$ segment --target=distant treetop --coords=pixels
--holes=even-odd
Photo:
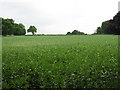
[[[77,30],[73,30],[75,31],[69,32],[68,31],[66,35],[87,35],[83,32],[81,32]]]

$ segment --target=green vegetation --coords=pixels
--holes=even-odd
[[[74,32],[73,30],[71,34],[71,32],[67,32],[67,35],[88,35],[83,32],[77,31],[79,30],[74,30]]]
[[[96,34],[109,34],[120,35],[120,12],[118,12],[113,18],[113,19],[106,21],[104,21],[100,27],[97,27],[97,29],[95,33],[93,33],[93,35]],[[16,22],[15,24],[13,19],[9,19],[0,18],[1,19],[2,19],[2,35],[24,35],[26,34],[26,30],[24,25],[21,23],[17,24]],[[88,35],[83,32],[77,31],[79,30],[75,30],[71,32],[67,32],[66,36],[67,35]],[[35,33],[36,31],[37,33],[37,29],[36,27],[31,25],[27,31],[28,32],[32,32],[33,36]],[[1,32],[0,34],[1,36]]]
[[[109,34],[120,35],[120,10],[113,18],[113,19],[106,21],[102,23],[101,27],[98,27],[96,31],[97,32],[93,34]]]
[[[35,33],[35,32],[37,32],[37,30],[35,26],[30,26],[28,30],[26,31],[31,32],[32,32],[33,36]]]
[[[3,58],[2,62],[3,68],[3,88],[8,88],[6,89],[13,88],[59,88],[63,87],[74,88],[113,88],[117,87],[118,73],[117,67],[118,43],[118,36],[114,35],[80,35],[73,35],[67,36],[17,36],[13,36],[3,37],[3,50],[2,54]]]
[[[106,30],[108,26],[109,22],[110,21],[106,21],[102,23],[101,27],[98,27],[97,30],[97,34],[105,34],[106,33],[107,35]]]
[[[25,35],[26,34],[26,30],[24,25],[22,23],[16,24],[18,23],[15,23],[13,19],[8,19],[0,18],[2,21],[2,33],[0,33],[1,36],[1,34],[4,35]],[[30,29],[29,27],[28,32],[32,32],[34,35],[34,32],[38,31],[37,30],[35,26],[30,26]]]

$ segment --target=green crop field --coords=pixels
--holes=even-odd
[[[116,35],[68,35],[66,36],[11,36],[3,37],[2,39],[3,41],[2,54],[3,80],[2,85],[3,83],[3,88],[113,88],[117,87],[118,71],[117,65],[119,64],[117,63],[118,57],[118,36]]]

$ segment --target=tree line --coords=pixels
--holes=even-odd
[[[10,19],[6,18],[8,19],[0,18],[2,21],[2,35],[25,35],[26,34],[26,30],[28,32],[32,32],[33,36],[34,34],[37,30],[35,26],[30,26],[28,30],[25,29],[25,27],[22,23],[16,24],[18,23],[15,23],[13,19]]]
[[[120,11],[113,17],[114,18],[103,22],[102,21],[102,25],[99,27],[97,27],[96,32],[95,30],[95,34],[94,32],[93,35],[98,34],[107,34],[120,35]],[[87,35],[83,32],[81,32],[77,30],[75,30],[71,33],[72,32],[67,32],[66,36],[67,35]]]
[[[96,32],[93,34],[109,34],[120,35],[120,11],[113,17],[114,18],[107,21],[104,21],[101,26],[97,28]]]
[[[29,29],[26,30],[24,25],[22,23],[16,24],[18,23],[15,23],[13,19],[10,19],[6,18],[8,19],[1,18],[0,19],[2,19],[2,35],[25,35],[27,31],[28,32],[30,32],[34,35],[36,31],[37,33],[37,29],[36,27],[31,25],[29,28]],[[95,33],[93,33],[93,35],[96,34],[109,34],[120,35],[120,11],[113,17],[114,18],[103,22],[101,26],[96,29]],[[66,36],[67,35],[88,35],[83,32],[77,31],[79,30],[75,30],[71,32],[67,32]]]
[[[88,35],[83,32],[77,31],[79,30],[75,30],[71,32],[67,32],[66,36],[67,35]]]

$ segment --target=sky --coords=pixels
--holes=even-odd
[[[14,19],[16,23],[22,23],[24,24],[26,29],[28,29],[30,25],[34,25],[37,29],[37,34],[66,34],[67,32],[71,32],[74,30],[78,30],[85,33],[90,34],[94,33],[97,28],[97,27],[101,26],[102,22],[108,20],[112,19],[118,11],[118,4],[119,0],[0,0],[0,17],[6,18],[10,18]],[[31,33],[26,33],[29,34]]]

